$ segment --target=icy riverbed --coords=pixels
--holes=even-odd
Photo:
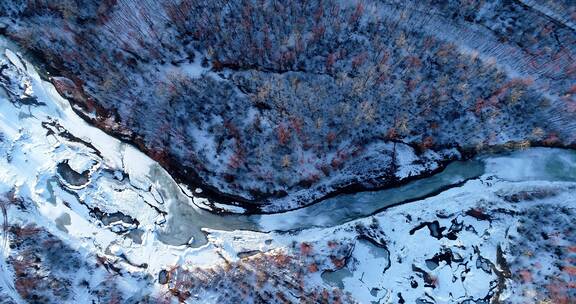
[[[1,50],[2,95],[0,99],[0,189],[2,208],[6,210],[0,295],[15,303],[34,302],[29,287],[47,294],[46,299],[60,303],[89,303],[94,300],[117,298],[122,303],[164,300],[206,303],[268,300],[296,302],[304,299],[329,298],[331,302],[390,303],[486,303],[498,298],[517,304],[531,298],[554,299],[561,288],[568,289],[562,296],[574,299],[573,277],[562,262],[574,256],[574,199],[576,195],[576,153],[571,150],[536,148],[499,155],[483,155],[471,160],[451,163],[442,173],[387,190],[340,195],[300,209],[269,215],[217,214],[199,207],[203,202],[194,196],[194,191],[176,183],[160,166],[136,149],[86,124],[48,82],[41,80],[35,68],[14,52]],[[27,260],[49,274],[41,279],[22,270]],[[68,256],[79,262],[71,269],[62,267],[59,256]],[[47,244],[60,244],[60,249],[48,256]],[[108,280],[114,280],[116,293],[109,294]],[[54,281],[58,283],[62,292],[55,292]],[[35,279],[44,283],[34,288]],[[545,221],[539,214],[550,214]],[[2,48],[10,46],[4,40]]]

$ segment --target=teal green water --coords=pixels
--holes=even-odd
[[[188,245],[195,247],[206,243],[205,235],[200,229],[205,228],[230,231],[234,230],[277,231],[299,230],[315,227],[331,227],[371,215],[387,207],[404,202],[418,199],[465,180],[485,175],[493,175],[503,180],[518,181],[538,180],[547,181],[567,181],[576,182],[576,151],[562,149],[542,148],[533,148],[511,153],[495,155],[483,155],[471,160],[454,162],[447,166],[445,170],[433,176],[413,181],[398,187],[377,191],[340,195],[303,208],[282,213],[265,215],[245,215],[239,214],[217,215],[187,204],[177,187],[170,178],[160,178],[165,199],[170,201],[172,193],[179,193],[172,201],[166,230],[160,233],[162,241],[174,245],[186,244],[191,238],[195,240]]]

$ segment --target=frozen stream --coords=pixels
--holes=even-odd
[[[382,190],[339,195],[307,207],[282,213],[263,215],[245,215],[239,214],[217,215],[186,203],[182,193],[178,191],[168,191],[180,195],[172,205],[168,222],[168,229],[162,238],[166,243],[181,244],[193,237],[203,239],[200,228],[208,228],[218,230],[234,230],[279,231],[300,230],[315,227],[333,227],[357,219],[369,216],[391,206],[418,200],[448,188],[458,186],[464,181],[484,175],[492,175],[498,178],[511,181],[543,180],[550,181],[576,181],[576,151],[548,148],[532,148],[526,150],[499,155],[484,155],[465,161],[458,161],[451,164],[442,172],[431,177],[413,181],[399,187]],[[162,174],[152,174],[159,180],[163,180],[166,189],[175,188],[162,170]]]
[[[184,243],[192,237],[203,239],[201,228],[230,231],[235,229],[262,231],[281,231],[298,230],[316,227],[329,227],[339,225],[352,220],[368,216],[384,208],[404,202],[416,200],[451,186],[456,185],[467,179],[478,177],[483,173],[483,163],[477,159],[466,161],[459,161],[451,164],[442,172],[431,177],[413,181],[399,187],[383,190],[339,195],[300,209],[281,213],[261,215],[228,214],[222,215],[212,213],[187,203],[186,196],[179,190],[177,186],[163,170],[153,170],[151,175],[153,179],[162,184],[163,191],[165,196],[172,196],[173,201],[169,212],[168,229],[163,236],[163,240],[174,245]]]

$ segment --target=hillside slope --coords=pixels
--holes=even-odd
[[[76,105],[76,110],[99,128],[131,141],[170,171],[178,179],[217,202],[242,205],[253,212],[273,212],[296,208],[314,202],[338,190],[384,187],[441,169],[445,162],[491,146],[561,145],[570,146],[576,142],[576,51],[575,8],[570,1],[449,1],[352,1],[344,4],[334,1],[189,1],[74,0],[14,1],[0,3],[0,31],[42,61],[55,86]]]

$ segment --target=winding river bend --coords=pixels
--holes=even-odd
[[[251,230],[264,232],[300,230],[316,227],[331,227],[372,215],[392,206],[419,200],[451,188],[460,186],[468,180],[482,177],[493,176],[501,179],[513,181],[538,180],[555,181],[576,181],[576,151],[553,148],[529,148],[531,149],[496,155],[481,155],[470,160],[453,162],[442,172],[433,176],[413,181],[399,187],[384,190],[340,195],[303,208],[278,214],[256,215],[229,214],[223,215],[214,214],[200,208],[187,204],[184,195],[178,189],[176,184],[162,171],[152,171],[151,177],[161,183],[166,191],[165,195],[178,194],[171,206],[167,228],[161,240],[173,245],[179,245],[194,239],[189,245],[196,246],[205,243],[205,237],[200,229],[205,228],[219,230]]]

